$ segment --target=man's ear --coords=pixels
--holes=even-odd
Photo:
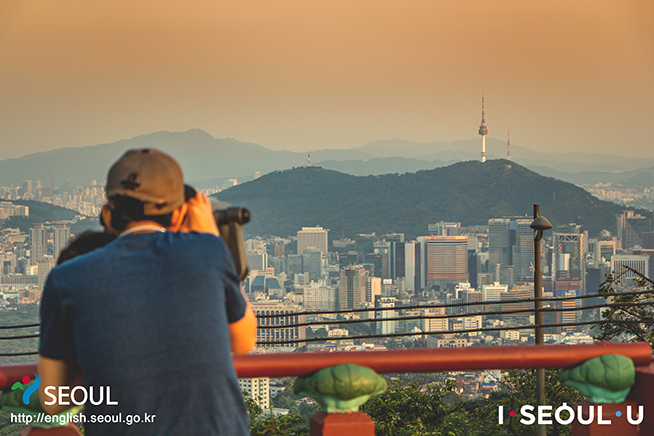
[[[183,204],[172,212],[171,225],[169,228],[172,231],[179,231],[186,218],[188,210],[188,205],[185,201]]]
[[[108,205],[109,204],[104,204],[101,210],[101,214],[102,220],[107,229],[108,229],[112,232],[117,234],[116,230],[111,226],[111,222],[112,212]]]

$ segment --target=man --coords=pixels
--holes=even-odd
[[[239,288],[232,260],[218,233],[208,198],[199,194],[185,202],[182,170],[174,159],[155,149],[129,150],[113,165],[108,174],[106,187],[107,203],[102,209],[102,222],[119,236],[116,241],[54,268],[45,285],[43,298],[39,369],[41,380],[41,402],[48,413],[58,413],[71,406],[52,401],[46,390],[47,386],[70,387],[83,383],[87,394],[85,431],[87,435],[249,435],[247,415],[231,360],[230,350],[239,354],[248,352],[255,344],[256,322],[252,309]]]

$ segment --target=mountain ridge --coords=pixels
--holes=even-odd
[[[510,161],[499,159],[482,163],[478,161],[460,162],[445,167],[411,173],[373,176],[353,176],[318,167],[301,167],[271,173],[256,180],[230,188],[213,196],[230,204],[248,207],[252,213],[252,220],[245,229],[247,234],[293,235],[304,226],[320,225],[340,235],[351,237],[356,233],[376,232],[380,234],[388,232],[403,232],[410,238],[427,234],[427,224],[443,221],[461,222],[463,226],[487,224],[488,219],[506,216],[531,216],[534,203],[541,204],[542,213],[556,226],[572,223],[583,224],[593,236],[601,230],[614,231],[615,214],[625,208],[616,204],[602,201],[577,186],[538,174]]]
[[[113,142],[82,147],[69,147],[34,153],[18,158],[0,160],[0,186],[18,185],[25,180],[38,180],[59,183],[67,179],[78,185],[90,184],[91,180],[103,180],[110,165],[126,150],[132,148],[157,147],[176,157],[184,170],[187,180],[207,180],[219,178],[234,178],[258,172],[262,174],[303,165],[307,162],[307,154],[285,150],[272,150],[255,143],[245,142],[232,138],[216,138],[201,129],[191,129],[184,132],[159,131]],[[370,173],[400,173],[446,165],[456,162],[476,159],[479,155],[479,139],[422,143],[405,140],[394,139],[376,141],[349,149],[329,149],[310,151],[312,161],[327,168],[349,171],[356,174],[362,174],[365,168],[370,167]],[[639,159],[579,152],[559,153],[547,153],[512,144],[512,157],[521,165],[532,168],[549,168],[549,174],[558,174],[622,170],[626,167],[636,170],[654,166],[654,159]],[[506,152],[506,144],[497,138],[487,138],[487,154],[489,159],[502,158]],[[377,158],[376,166],[367,162]]]

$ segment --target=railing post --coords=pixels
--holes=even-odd
[[[375,425],[371,418],[363,412],[347,413],[334,413],[318,412],[310,418],[310,436],[375,436]]]
[[[640,367],[636,367],[636,374],[635,383],[630,392],[628,399],[639,405],[644,406],[644,417],[643,421],[640,425],[640,436],[654,436],[654,395],[652,394],[654,391],[654,362],[648,366]]]
[[[651,394],[654,389],[654,365],[638,368],[633,365],[633,361],[621,355],[608,355],[592,359],[579,366],[561,372],[561,380],[564,384],[577,388],[588,399],[579,403],[573,407],[576,416],[572,423],[571,436],[637,436],[654,435],[654,416],[647,412],[654,409],[654,401]]]
[[[359,411],[359,406],[365,403],[371,396],[379,394],[386,390],[386,380],[368,367],[351,364],[342,364],[322,369],[314,373],[298,378],[295,383],[293,388],[295,395],[310,396],[321,404],[323,411],[314,414],[310,420],[310,436],[375,436],[375,425],[370,417]]]

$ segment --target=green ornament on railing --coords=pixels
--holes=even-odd
[[[561,370],[560,375],[561,382],[577,389],[585,396],[588,401],[595,403],[618,403],[624,401],[635,381],[635,369],[631,359],[621,355],[612,354],[593,358],[569,370]]]
[[[363,404],[372,396],[382,393],[386,390],[386,382],[384,378],[368,367],[351,364],[342,364],[322,369],[309,375],[299,377],[294,384],[293,389],[296,395],[312,397],[322,405],[324,411],[328,413],[351,413],[358,412],[359,406]]]

